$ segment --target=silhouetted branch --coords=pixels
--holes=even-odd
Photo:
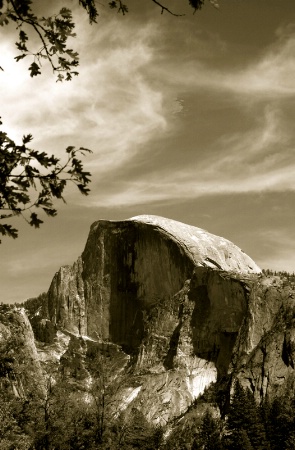
[[[166,11],[170,14],[177,17],[184,16],[184,14],[179,14],[173,13],[170,9],[163,5],[159,2],[156,0],[152,0],[152,2],[153,2],[161,8],[161,13],[162,15],[164,11]]]

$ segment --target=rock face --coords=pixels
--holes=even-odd
[[[234,278],[238,274],[246,278],[260,273],[259,267],[241,250],[228,240],[211,234],[201,229],[157,216],[138,216],[129,220],[117,222],[101,220],[92,224],[84,252],[73,266],[62,267],[54,277],[42,308],[46,318],[57,328],[81,335],[88,335],[100,342],[110,342],[120,346],[129,356],[138,376],[144,375],[141,386],[129,393],[133,403],[141,406],[149,420],[162,422],[183,412],[188,406],[208,385],[227,373],[231,360],[232,352],[239,330],[247,309],[247,293],[242,282]]]
[[[98,354],[110,361],[114,378],[126,370],[127,379],[117,393],[118,410],[133,408],[139,409],[150,422],[164,424],[184,413],[194,400],[211,384],[219,380],[239,378],[243,384],[252,390],[258,401],[294,386],[295,342],[294,286],[278,277],[264,277],[259,268],[245,253],[232,243],[198,228],[155,216],[138,216],[129,220],[117,222],[100,220],[92,225],[84,251],[73,266],[62,267],[54,277],[47,295],[30,301],[30,317],[36,338],[55,348],[61,339],[68,345],[62,353],[58,349],[56,361],[62,373],[84,386],[92,382],[93,374],[89,368],[89,362]],[[46,345],[39,353],[46,360]]]
[[[85,302],[82,275],[82,261],[80,257],[77,262],[70,266],[61,267],[59,271],[55,274],[48,292],[46,301],[42,306],[42,310],[41,315],[50,319],[53,324],[58,324],[60,327],[68,329],[70,331],[75,331],[81,334],[86,334],[87,332],[85,317]]]
[[[124,384],[117,392],[118,411],[137,408],[151,422],[164,425],[176,417],[182,415],[197,397],[213,382],[239,378],[242,384],[250,388],[259,402],[295,387],[295,285],[281,277],[266,277],[249,257],[233,243],[198,228],[155,216],[138,216],[129,220],[117,222],[100,220],[92,225],[84,251],[73,266],[62,267],[54,276],[48,293],[31,300],[27,306],[36,339],[47,343],[39,345],[39,357],[44,366],[50,359],[60,367],[60,372],[86,389],[92,383],[95,371],[91,365],[98,355],[112,367],[111,378],[126,372]],[[0,325],[0,335],[5,343],[10,338],[11,330],[6,319]],[[27,319],[20,315],[15,329],[30,330]],[[38,359],[33,344],[32,331],[27,331],[28,349],[32,347],[33,362]],[[38,361],[30,366],[38,373]]]
[[[294,360],[295,354],[295,288],[294,283],[289,283],[287,279],[282,278],[277,277],[264,277],[257,280],[251,287],[246,315],[239,332],[234,349],[230,370],[240,379],[243,385],[250,388],[259,402],[268,396],[270,398],[282,394],[287,390],[294,390],[295,384]]]
[[[183,287],[185,280],[190,279],[195,268],[205,267],[240,273],[259,273],[260,269],[248,256],[232,243],[198,228],[155,216],[140,216],[122,222],[98,221],[92,225],[86,246],[81,258],[73,266],[62,267],[53,280],[48,293],[48,318],[55,323],[70,330],[110,340],[125,347],[129,351],[137,351],[145,334],[143,312],[163,303],[177,293]]]
[[[38,393],[42,395],[44,387],[43,380],[43,376],[35,345],[33,332],[29,321],[23,309],[13,309],[6,305],[0,305],[0,386],[1,390],[7,389],[14,392],[15,396],[24,398],[28,392]]]
[[[161,217],[156,216],[142,215],[133,218],[126,222],[134,222],[139,223],[160,233],[163,238],[169,239],[176,243],[182,250],[193,262],[195,266],[201,266],[210,267],[232,272],[245,273],[260,273],[261,269],[256,265],[254,261],[235,245],[231,242],[221,237],[212,234],[202,229],[179,222]]]

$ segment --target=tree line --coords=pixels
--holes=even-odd
[[[226,415],[222,418],[218,417],[210,404],[201,420],[194,424],[190,424],[179,434],[179,430],[170,437],[163,448],[167,450],[181,450],[185,449],[198,450],[295,450],[295,402],[294,389],[290,389],[285,395],[271,399],[266,398],[261,405],[257,405],[251,390],[243,388],[239,381],[236,381],[233,394]]]
[[[127,412],[117,410],[118,414],[111,413],[114,399],[114,386],[110,387],[99,373],[101,366],[96,364],[96,383],[88,392],[89,399],[82,396],[77,388],[65,381],[57,380],[52,376],[47,377],[46,388],[42,397],[31,394],[25,398],[17,398],[3,388],[0,393],[0,450],[92,450],[96,449],[113,450],[119,449],[128,450],[134,449],[155,450],[295,450],[295,400],[293,392],[272,400],[266,399],[262,405],[257,405],[250,390],[243,388],[237,380],[227,413],[223,419],[214,414],[209,404],[200,420],[192,420],[187,428],[180,432],[177,428],[164,440],[164,431],[162,427],[149,424],[138,409],[132,409]]]

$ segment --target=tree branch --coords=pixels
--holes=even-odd
[[[43,45],[48,59],[54,71],[56,70],[56,68],[53,63],[51,56],[48,50],[47,45],[42,34],[39,30],[38,27],[45,33],[46,33],[46,31],[44,27],[32,20],[28,19],[26,19],[19,14],[15,5],[14,0],[11,0],[11,3],[15,12],[15,13],[20,21],[29,25],[33,27],[33,28],[39,36],[40,39]]]
[[[162,15],[164,11],[166,11],[170,14],[174,16],[179,17],[186,15],[184,14],[179,14],[173,13],[170,9],[166,7],[156,0],[152,0],[152,2],[159,6],[161,9],[161,13]]]

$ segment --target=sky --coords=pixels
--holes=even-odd
[[[60,266],[73,263],[83,251],[91,223],[99,219],[122,220],[141,214],[155,214],[193,225],[230,240],[244,250],[261,268],[294,272],[295,260],[295,126],[295,5],[293,0],[220,0],[219,10],[209,3],[195,15],[184,0],[166,0],[165,5],[185,16],[177,17],[164,13],[150,0],[128,0],[129,12],[123,17],[100,3],[98,23],[90,26],[87,17],[75,2],[55,0],[49,6],[55,12],[65,5],[73,8],[77,37],[70,45],[80,53],[79,75],[70,82],[58,83],[49,66],[44,65],[41,76],[30,78],[28,68],[32,61],[26,59],[18,63],[14,61],[16,36],[14,28],[0,27],[0,86],[0,113],[5,131],[19,143],[23,135],[31,133],[34,137],[30,147],[64,158],[67,145],[85,146],[94,152],[83,160],[85,167],[92,173],[91,194],[87,197],[83,196],[71,185],[65,193],[67,203],[57,202],[58,216],[49,219],[37,230],[30,228],[20,217],[9,222],[20,230],[18,240],[4,237],[0,246],[0,302],[20,302],[48,290],[51,280]]]

